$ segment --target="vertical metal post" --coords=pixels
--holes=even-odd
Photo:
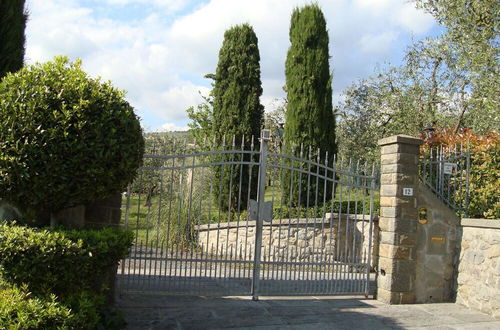
[[[371,268],[372,246],[373,225],[374,211],[374,194],[376,187],[375,183],[376,181],[375,167],[376,166],[372,165],[371,182],[370,201],[369,230],[368,241],[367,262],[367,266],[365,284],[365,298],[368,298],[369,294],[370,274]]]
[[[261,130],[260,147],[259,173],[258,188],[258,194],[257,198],[258,208],[258,213],[256,223],[255,245],[254,256],[254,264],[251,294],[252,292],[252,300],[257,301],[258,299],[258,293],[260,274],[261,251],[262,241],[263,217],[263,209],[265,194],[267,162],[268,142],[270,139],[270,130]]]
[[[121,262],[121,275],[119,278],[119,290],[120,294],[123,290],[123,285],[125,277],[125,267],[126,259],[128,259],[129,266],[127,269],[127,277],[129,280],[130,266],[130,253],[129,251],[129,255],[123,258]],[[130,206],[130,205],[131,184],[130,183],[127,187],[127,198],[125,212],[125,230],[129,230],[128,229],[129,214]]]
[[[468,217],[469,201],[470,203],[469,198],[470,180],[470,145],[467,146],[466,157],[466,177],[465,206],[464,217]]]

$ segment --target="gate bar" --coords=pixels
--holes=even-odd
[[[258,194],[257,198],[258,208],[256,224],[256,232],[254,256],[254,267],[251,291],[252,295],[252,300],[257,301],[258,299],[258,293],[260,274],[260,266],[262,239],[263,217],[263,210],[265,195],[266,177],[268,142],[270,139],[270,130],[262,130],[260,141],[261,142],[260,149],[259,174],[258,189]]]

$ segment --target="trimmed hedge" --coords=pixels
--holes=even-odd
[[[103,309],[111,273],[115,265],[127,254],[133,239],[133,233],[110,228],[93,230],[36,229],[3,222],[0,226],[0,279],[3,279],[4,285],[1,289],[0,306],[13,305],[9,313],[11,319],[17,317],[18,322],[24,322],[24,315],[33,315],[40,318],[42,323],[65,316],[71,324],[71,328],[91,328],[106,321]],[[52,312],[48,314],[40,314],[38,309],[49,308]],[[29,323],[19,323],[29,328]],[[71,311],[69,317],[65,310]],[[0,322],[0,329],[5,325]],[[113,327],[108,324],[107,328]]]
[[[80,60],[72,63],[65,57],[56,57],[54,61],[27,66],[14,74],[8,74],[0,83],[0,198],[19,208],[29,220],[38,219],[44,214],[106,198],[115,193],[123,191],[133,179],[142,161],[144,142],[141,126],[132,106],[124,98],[124,92],[116,89],[110,83],[89,77],[81,68]]]

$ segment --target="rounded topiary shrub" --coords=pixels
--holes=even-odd
[[[7,75],[0,83],[0,198],[16,206],[33,218],[40,214],[57,211],[61,209],[98,200],[124,190],[127,184],[132,181],[142,161],[144,142],[140,123],[132,107],[124,98],[124,93],[113,87],[110,83],[89,77],[81,68],[80,60],[72,63],[65,57],[56,57],[54,61],[25,67],[16,73]]]

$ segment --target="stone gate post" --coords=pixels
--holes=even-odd
[[[417,229],[417,200],[416,196],[418,185],[418,164],[419,146],[423,141],[407,135],[396,135],[377,141],[381,148],[380,221],[379,270],[377,288],[377,299],[390,304],[406,304],[415,302],[416,251]]]

